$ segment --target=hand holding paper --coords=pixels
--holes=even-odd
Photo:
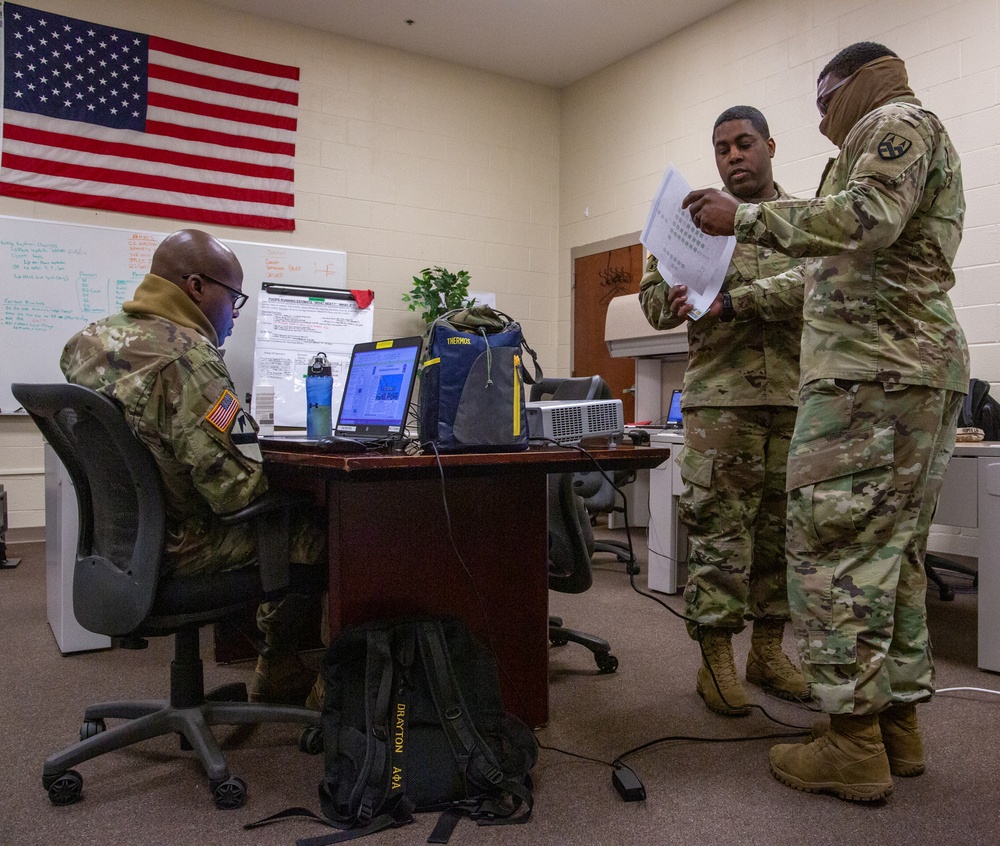
[[[708,311],[720,290],[735,246],[735,237],[711,237],[699,230],[694,224],[689,213],[682,208],[683,201],[690,192],[690,187],[674,166],[669,166],[654,200],[640,240],[657,259],[660,273],[669,285],[683,284],[688,287],[687,298],[693,308],[688,316],[696,320]]]
[[[706,234],[716,236],[726,236],[733,235],[735,231],[735,215],[741,201],[735,197],[717,189],[708,189],[692,190],[682,202],[682,208],[686,209],[698,229]]]

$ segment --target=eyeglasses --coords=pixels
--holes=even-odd
[[[854,74],[851,74],[840,81],[827,90],[825,84],[829,78],[824,79],[824,87],[818,92],[816,103],[821,117],[825,117],[827,113],[829,106],[835,92],[853,78]]]
[[[180,276],[185,282],[192,276],[198,276],[216,284],[228,290],[232,296],[233,310],[240,310],[247,302],[250,296],[226,284],[203,273],[191,273]]]

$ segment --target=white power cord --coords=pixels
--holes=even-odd
[[[986,693],[996,695],[1000,695],[1000,691],[973,687],[954,687],[950,688],[942,688],[935,691],[938,694],[948,692],[957,692],[962,691]]]

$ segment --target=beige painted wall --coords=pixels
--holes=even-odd
[[[245,229],[211,228],[219,237],[347,251],[347,284],[376,291],[375,338],[420,334],[423,323],[401,300],[414,275],[430,264],[471,271],[473,290],[495,292],[499,309],[517,317],[543,364],[555,361],[558,218],[558,91],[360,42],[225,11],[189,0],[142,0],[112,5],[92,0],[32,0],[36,8],[297,66],[301,69],[299,125],[296,155],[296,232],[288,234]],[[0,483],[7,488],[11,532],[44,525],[41,442],[28,421],[0,417]],[[0,214],[103,225],[171,231],[185,222],[110,214],[0,198]],[[237,325],[237,332],[252,332],[254,327]]]
[[[963,159],[968,213],[953,297],[972,346],[974,374],[1000,384],[1000,149],[1000,101],[998,91],[1000,0],[745,0],[560,92],[354,41],[237,15],[186,0],[169,4],[139,0],[115,8],[114,24],[301,66],[302,88],[296,179],[298,230],[287,237],[250,230],[218,230],[225,237],[347,250],[349,283],[376,290],[376,336],[407,334],[420,326],[399,301],[411,275],[431,263],[470,269],[476,289],[497,292],[499,307],[520,318],[548,373],[568,373],[571,327],[571,250],[640,230],[665,166],[673,161],[693,186],[718,184],[710,142],[711,126],[719,111],[746,102],[764,110],[777,143],[775,177],[792,193],[812,194],[832,146],[818,133],[814,86],[818,71],[838,49],[860,39],[882,40],[905,58],[916,93],[945,120]],[[33,437],[0,417],[0,480],[10,492],[12,526],[42,526],[40,482],[24,474]],[[0,200],[0,213],[117,226],[170,228],[171,222]],[[40,8],[111,23],[106,3],[89,0],[34,0]],[[25,440],[29,453],[8,449]]]
[[[776,142],[775,177],[789,192],[812,196],[826,161],[836,150],[818,131],[814,81],[827,61],[844,46],[863,39],[883,42],[905,59],[916,95],[943,119],[962,158],[967,210],[964,238],[957,258],[957,284],[951,295],[972,348],[973,374],[994,383],[994,394],[1000,394],[1000,194],[999,2],[990,0],[955,3],[942,0],[745,0],[564,90],[561,94],[559,307],[561,340],[569,333],[571,250],[644,227],[650,201],[669,162],[676,164],[692,186],[719,185],[710,139],[715,118],[728,106],[747,103],[764,111]],[[933,548],[967,553],[961,538],[950,539],[939,534],[932,541]]]

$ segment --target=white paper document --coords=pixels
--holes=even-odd
[[[335,420],[343,392],[351,353],[355,344],[372,340],[374,305],[361,310],[347,292],[300,287],[293,289],[300,294],[284,293],[279,288],[272,291],[262,290],[258,307],[254,369],[254,386],[265,385],[274,387],[273,424],[279,426],[304,427],[306,421],[305,374],[309,363],[317,352],[324,352],[332,367],[333,383],[332,407]]]
[[[708,236],[694,226],[688,211],[681,208],[682,200],[692,189],[672,163],[667,170],[651,206],[647,221],[641,236],[641,243],[658,259],[658,270],[669,286],[682,284],[688,287],[687,301],[694,306],[689,316],[697,320],[706,312],[719,293],[736,244],[733,236]]]

